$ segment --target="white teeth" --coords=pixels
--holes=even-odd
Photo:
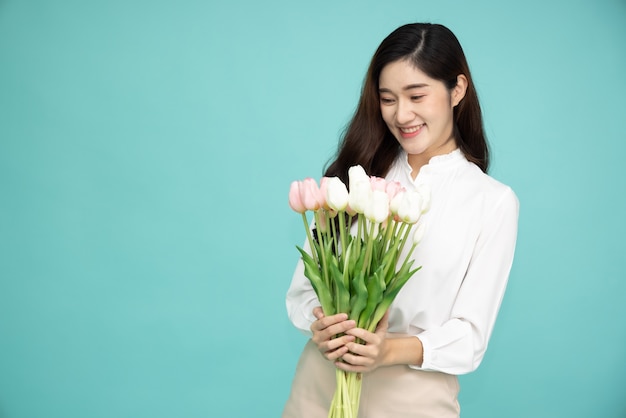
[[[421,125],[409,128],[400,128],[401,131],[405,133],[413,133],[419,130],[423,125],[422,123]]]

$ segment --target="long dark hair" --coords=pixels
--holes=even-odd
[[[465,96],[454,109],[454,135],[457,145],[468,160],[476,164],[482,171],[487,172],[489,164],[489,152],[483,126],[481,108],[465,55],[457,38],[447,27],[437,24],[415,23],[401,26],[385,38],[376,51],[372,59],[364,81],[360,99],[355,113],[343,134],[336,157],[328,166],[325,173],[326,176],[337,176],[347,183],[347,172],[350,167],[358,164],[362,166],[368,174],[383,177],[387,172],[400,151],[400,145],[382,119],[379,101],[379,77],[384,67],[393,62],[406,60],[430,77],[443,82],[450,91],[456,86],[458,75],[464,74],[468,82]]]

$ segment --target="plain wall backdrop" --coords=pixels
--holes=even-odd
[[[110,418],[165,417],[270,418],[279,417],[305,337],[292,327],[285,313],[284,298],[304,235],[300,218],[287,205],[289,182],[309,176],[318,178],[356,104],[369,58],[385,36],[401,24],[417,21],[440,22],[453,29],[465,49],[480,95],[493,156],[492,176],[512,186],[521,201],[519,240],[509,286],[485,360],[476,373],[461,377],[462,418],[626,418],[626,273],[624,267],[626,224],[626,105],[626,4],[625,0],[429,1],[294,1],[0,0],[0,418]]]

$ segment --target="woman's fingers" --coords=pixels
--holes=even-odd
[[[329,339],[334,336],[345,332],[356,327],[356,322],[353,320],[348,320],[348,316],[343,313],[330,316],[323,316],[311,325],[311,330],[314,334],[314,338],[317,337],[320,341]]]
[[[361,329],[356,328],[353,330],[349,330],[348,334],[363,341],[363,343],[353,342],[347,344],[347,347],[350,353],[358,356],[372,358],[377,358],[380,351],[380,346],[383,340],[380,336]],[[356,363],[361,363],[360,361]]]
[[[347,353],[349,349],[346,344],[353,342],[355,338],[350,335],[343,335],[339,337],[317,341],[315,339],[315,334],[313,340],[317,345],[318,349],[327,359],[332,361],[336,360],[340,358]]]
[[[335,361],[343,356],[348,353],[349,348],[345,345],[348,343],[354,341],[354,337],[348,335],[344,335],[344,336],[329,340],[323,343],[318,344],[318,348],[327,359],[331,361]]]
[[[341,357],[341,361],[335,362],[336,366],[342,370],[354,372],[366,372],[377,368],[381,359],[382,346],[384,342],[387,327],[385,322],[378,327],[375,333],[359,328],[354,328],[347,331],[347,335],[355,336],[355,341],[346,343],[347,352]],[[362,343],[356,342],[357,337]]]
[[[324,314],[322,308],[318,306],[313,309],[313,313],[316,318],[319,319],[323,318],[324,316]]]
[[[319,351],[329,360],[334,361],[340,358],[348,352],[346,344],[354,341],[355,337],[345,332],[357,326],[355,320],[348,320],[348,315],[344,313],[329,316],[325,316],[321,308],[317,307],[312,312],[317,319],[311,326],[311,330],[313,334],[312,339],[317,346]]]

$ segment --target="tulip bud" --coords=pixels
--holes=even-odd
[[[391,199],[390,204],[390,210],[392,214],[396,215],[398,214],[398,210],[401,203],[404,198],[404,194],[407,192],[403,189],[396,193],[394,197]]]
[[[374,190],[371,194],[371,198],[369,204],[365,207],[364,212],[365,217],[372,222],[379,224],[383,222],[388,219],[389,213],[389,198],[386,192],[378,190]]]
[[[303,213],[307,210],[302,201],[300,195],[300,188],[301,182],[293,181],[291,184],[289,194],[289,205],[294,211],[299,213]]]
[[[413,242],[416,246],[420,243],[424,236],[425,232],[425,223],[421,221],[414,226],[415,229],[413,235]]]
[[[329,208],[327,200],[327,186],[329,178],[327,177],[322,177],[320,181],[319,192],[320,190],[320,195],[323,200],[323,202],[321,206],[326,210],[330,209]]]
[[[370,203],[372,192],[370,184],[369,179],[365,181],[364,180],[351,182],[350,190],[349,195],[349,205],[351,209],[357,213],[364,213],[365,209]]]
[[[359,165],[348,168],[350,169],[348,170],[349,184],[349,190],[351,191],[356,183],[362,181],[366,181],[369,183],[370,180],[364,169]]]
[[[321,197],[319,188],[315,180],[311,178],[306,178],[302,183],[300,190],[300,195],[302,202],[308,211],[309,210],[315,211],[321,208],[324,202]]]
[[[383,178],[372,176],[371,178],[370,176],[370,181],[372,190],[376,190],[385,191],[387,184],[386,180]]]
[[[348,190],[343,182],[337,177],[327,178],[327,181],[325,182],[326,190],[326,201],[328,206],[335,211],[341,211],[345,210],[348,204],[349,196]]]
[[[422,213],[422,196],[419,192],[415,191],[407,191],[404,195],[399,205],[397,214],[401,221],[407,223],[412,224],[416,223],[419,219]]]
[[[328,230],[328,224],[327,219],[323,210],[320,211],[320,216],[317,216],[316,219],[317,221],[316,226],[319,232],[326,233]]]
[[[386,183],[385,191],[386,191],[389,197],[390,201],[396,196],[399,192],[404,190],[404,187],[399,182],[395,181],[391,181]]]
[[[419,192],[422,197],[422,209],[421,213],[424,214],[430,209],[431,201],[431,190],[429,186],[425,184],[421,184],[419,185],[418,185],[416,190]]]

